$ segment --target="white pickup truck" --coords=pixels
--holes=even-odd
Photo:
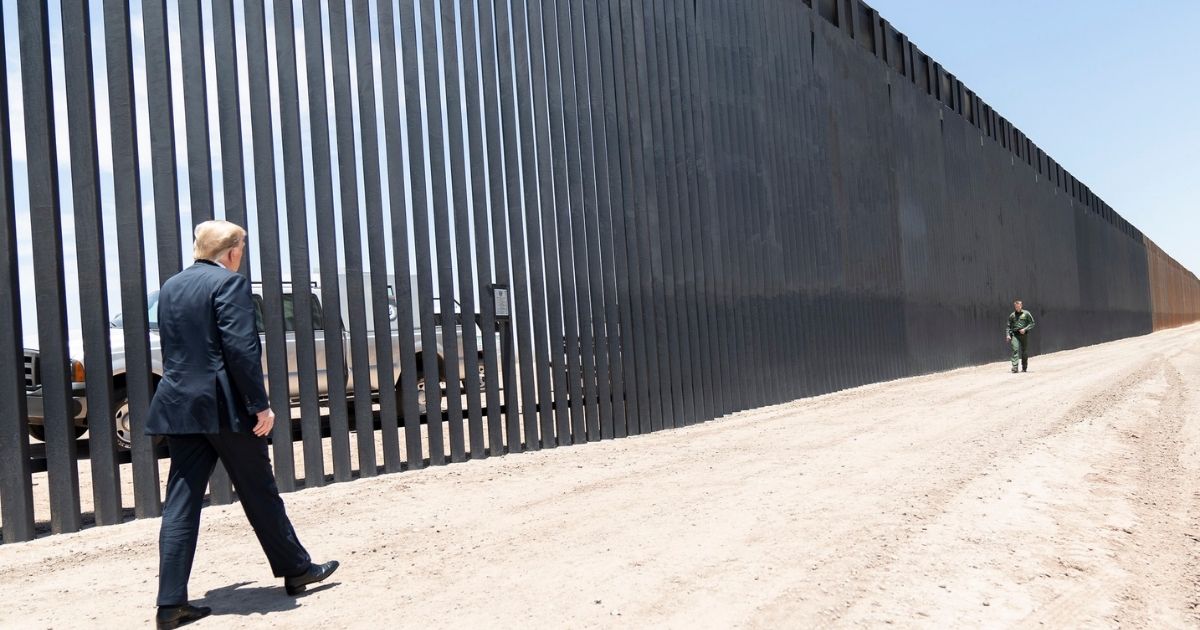
[[[394,328],[398,313],[395,301],[391,300],[389,306],[392,323],[390,331],[395,382],[379,384],[374,331],[367,330],[372,398],[376,399],[383,392],[400,395],[399,334],[413,334],[415,339],[418,380],[418,406],[422,415],[426,413],[425,391],[426,381],[423,369],[423,348],[419,329],[401,333]],[[112,412],[118,448],[129,449],[132,436],[125,385],[126,367],[121,316],[117,315],[112,321],[110,330],[114,407]],[[26,347],[24,351],[25,377],[30,433],[35,439],[44,440],[44,416],[38,349]],[[81,335],[72,334],[69,348],[71,363],[73,400],[71,405],[77,437],[82,437],[87,431],[87,403],[83,379],[84,367],[94,368],[83,355]],[[327,401],[330,375],[326,365],[325,350],[329,341],[329,322],[325,322],[316,286],[310,288],[316,357],[318,394],[322,402]],[[294,286],[284,282],[282,299],[289,370],[289,390],[293,407],[298,405],[300,384],[296,355],[296,337],[294,325]],[[152,381],[156,386],[162,374],[162,359],[157,330],[157,290],[148,295]],[[347,368],[338,377],[345,382],[348,399],[353,400],[354,380],[349,333],[341,321],[335,329],[343,347]],[[268,350],[262,323],[262,288],[260,283],[252,283],[263,348],[263,369],[266,376]],[[439,325],[437,336],[439,383],[444,389],[445,380],[443,357],[442,329]],[[457,327],[458,356],[463,357],[462,325]],[[465,362],[460,361],[459,380],[463,380]],[[484,378],[482,359],[479,364],[481,386]],[[473,326],[478,341],[482,332]],[[482,348],[481,341],[475,347]]]

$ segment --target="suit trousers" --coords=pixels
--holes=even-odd
[[[187,586],[196,549],[203,498],[210,477],[218,460],[225,464],[242,506],[276,577],[287,577],[305,573],[311,564],[310,556],[299,541],[287,515],[274,478],[268,454],[267,440],[247,433],[224,432],[216,434],[167,435],[171,463],[159,540],[160,560],[158,606],[182,605],[188,601]]]

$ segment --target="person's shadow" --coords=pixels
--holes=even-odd
[[[252,582],[242,582],[208,591],[203,598],[190,603],[197,606],[211,607],[213,616],[224,615],[239,615],[264,614],[292,610],[299,607],[298,599],[308,594],[328,589],[339,583],[331,582],[308,588],[306,592],[297,596],[287,596],[283,586],[257,586],[244,589]]]

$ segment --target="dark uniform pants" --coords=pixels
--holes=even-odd
[[[185,604],[188,600],[187,587],[197,542],[201,509],[206,486],[218,460],[222,461],[229,473],[245,513],[267,557],[274,575],[280,577],[298,575],[307,570],[311,563],[309,555],[298,540],[279,495],[269,460],[266,439],[243,433],[224,432],[219,434],[207,434],[167,436],[171,462],[159,540],[160,560],[158,606]]]
[[[1028,357],[1027,353],[1028,345],[1028,336],[1025,334],[1021,334],[1014,332],[1011,338],[1011,350],[1012,348],[1011,360],[1012,370],[1017,370],[1019,363],[1022,369],[1027,368],[1028,362]]]

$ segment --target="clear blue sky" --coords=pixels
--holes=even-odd
[[[1200,1],[1063,0],[867,0],[882,16],[943,65],[1118,211],[1190,270],[1200,274],[1200,46],[1196,45],[1200,13]]]

